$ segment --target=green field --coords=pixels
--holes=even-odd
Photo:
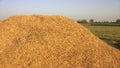
[[[109,24],[105,23],[107,24],[103,24],[99,23],[101,24],[95,23],[91,24],[93,26],[109,26],[120,27],[120,24],[111,24],[113,23]]]
[[[84,26],[90,30],[90,31],[101,39],[105,41],[109,44],[114,46],[119,49],[120,49],[120,26],[115,27],[117,26],[96,26],[86,25]]]

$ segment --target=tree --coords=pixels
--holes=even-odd
[[[94,23],[94,19],[90,19],[89,23]]]
[[[87,20],[83,19],[84,20],[79,20],[76,22],[81,23],[88,23]]]
[[[117,18],[116,23],[120,23],[120,19],[118,19]]]

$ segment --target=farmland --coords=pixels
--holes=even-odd
[[[101,25],[97,26],[99,25],[83,25],[90,30],[90,31],[101,39],[108,43],[108,44],[112,45],[117,48],[120,49],[120,26],[114,26],[110,25],[112,26]]]

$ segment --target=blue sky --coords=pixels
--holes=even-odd
[[[93,19],[97,21],[105,21],[109,20],[110,21],[114,21],[119,18],[120,18],[120,0],[0,0],[0,20],[2,20],[8,17],[13,15],[26,14],[35,14],[52,15],[61,15],[66,16],[75,20],[82,19],[86,19],[88,20],[92,18]]]

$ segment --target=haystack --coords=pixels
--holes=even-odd
[[[5,20],[0,23],[0,68],[120,68],[120,51],[110,46],[102,41],[98,38],[94,36],[91,32],[81,25],[70,19],[62,16],[53,16],[33,15],[19,15],[17,16],[13,16]]]

